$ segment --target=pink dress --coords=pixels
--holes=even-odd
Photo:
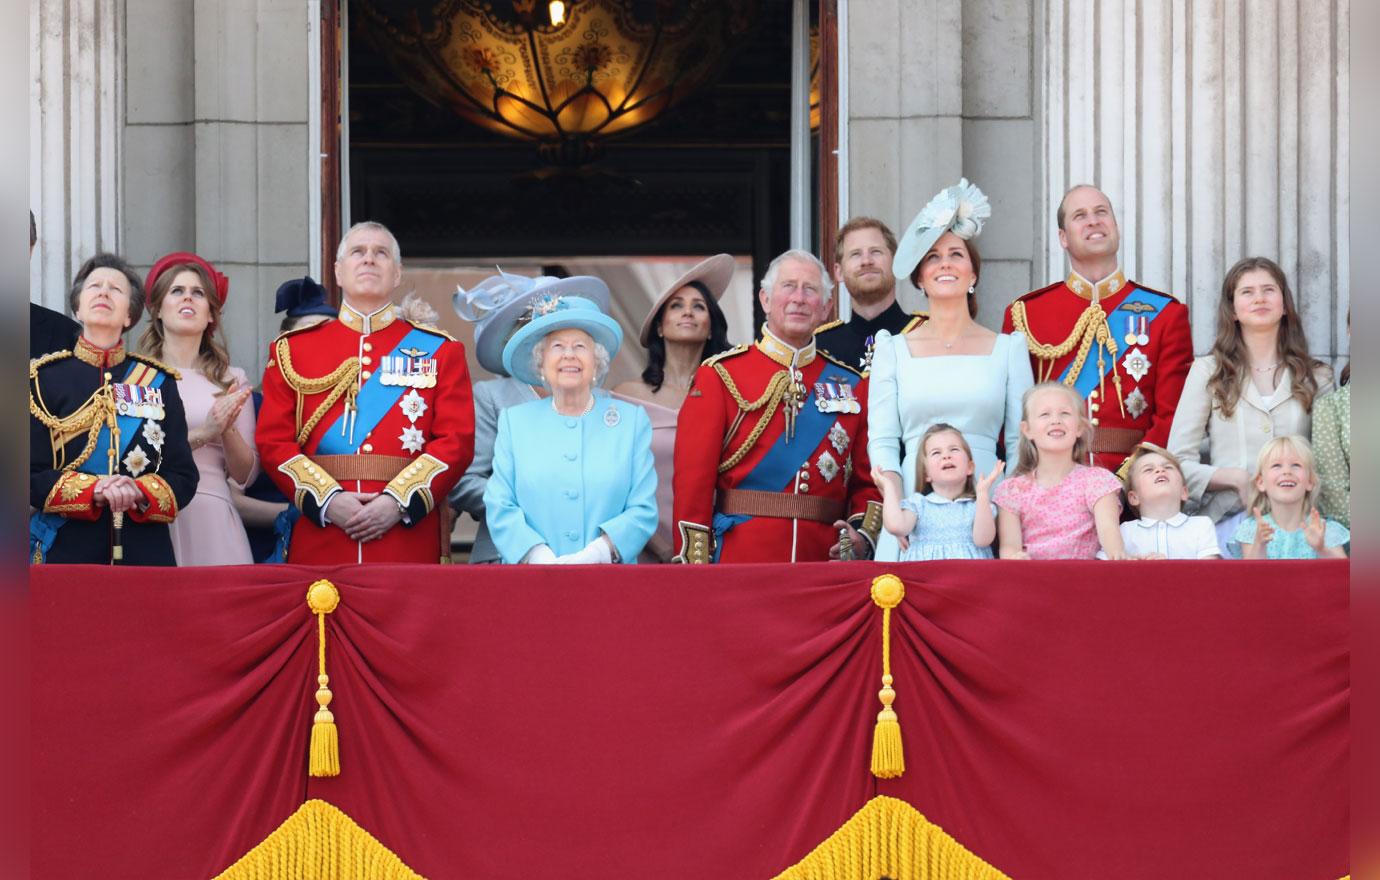
[[[1074,469],[1058,485],[1046,488],[1040,485],[1033,472],[1011,477],[998,484],[993,500],[1001,508],[1019,516],[1025,552],[1033,559],[1094,559],[1100,547],[1093,514],[1093,506],[1106,495],[1120,492],[1123,483],[1114,475],[1104,468],[1075,465]]]
[[[651,444],[657,480],[658,527],[653,538],[639,556],[639,563],[643,564],[668,562],[673,549],[672,498],[672,486],[674,451],[678,411],[626,395],[611,393],[611,397],[643,407],[649,417],[652,428],[652,440]],[[654,545],[667,548],[664,558],[653,551]]]
[[[224,448],[217,440],[192,451],[199,473],[199,481],[195,497],[177,516],[170,527],[175,559],[180,566],[250,564],[254,561],[243,523],[231,500]],[[183,369],[177,386],[185,408],[189,432],[204,425],[219,388],[197,370]],[[245,403],[236,422],[237,430],[252,448],[255,434],[255,417],[252,403]],[[231,366],[230,373],[236,384],[248,385],[244,370]],[[253,480],[258,471],[257,453],[248,481]]]

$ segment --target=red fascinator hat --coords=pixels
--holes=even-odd
[[[219,272],[205,259],[193,253],[187,252],[174,252],[161,257],[153,266],[148,275],[145,284],[145,289],[150,292],[154,284],[163,273],[174,266],[190,263],[197,265],[204,269],[213,281],[216,295],[222,307],[228,298],[229,280],[227,276]]]

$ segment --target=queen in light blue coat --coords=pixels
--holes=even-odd
[[[634,561],[657,527],[656,486],[649,419],[642,407],[594,394],[622,340],[621,327],[592,301],[578,296],[545,296],[534,305],[534,319],[514,333],[503,349],[503,367],[516,379],[550,388],[552,397],[508,407],[499,414],[491,476],[483,495],[491,536],[503,562],[592,564]]]

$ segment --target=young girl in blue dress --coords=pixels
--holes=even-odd
[[[883,526],[897,538],[901,548],[900,561],[948,559],[989,559],[993,557],[991,547],[996,535],[996,510],[990,499],[991,489],[1004,468],[1004,462],[997,461],[991,472],[975,480],[972,453],[962,433],[948,423],[936,423],[926,430],[920,441],[921,456],[917,466],[916,483],[921,489],[902,499],[896,490],[896,482],[887,480],[874,468],[873,478],[883,493]]]
[[[1246,559],[1288,559],[1347,558],[1345,546],[1350,540],[1349,530],[1335,521],[1322,517],[1316,505],[1319,482],[1314,456],[1309,442],[1300,436],[1288,435],[1273,439],[1264,446],[1259,455],[1250,506],[1251,513],[1240,522],[1233,537],[1233,550]]]

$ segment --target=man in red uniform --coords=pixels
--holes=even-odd
[[[401,280],[400,254],[395,237],[381,224],[366,221],[349,229],[338,248],[335,272],[344,296],[338,319],[282,335],[271,346],[263,382],[264,399],[255,435],[263,467],[303,514],[294,525],[287,562],[310,564],[369,562],[437,562],[449,557],[449,536],[439,508],[473,456],[474,428],[471,388],[463,346],[438,329],[399,318],[391,299]]]
[[[694,563],[823,561],[840,555],[841,532],[858,558],[870,557],[881,523],[880,495],[871,480],[867,449],[867,381],[853,368],[816,350],[813,333],[827,315],[831,294],[828,274],[820,261],[807,252],[791,250],[771,262],[758,294],[767,317],[761,341],[712,357],[700,367],[678,418],[673,477],[677,561]]]
[[[1194,354],[1187,308],[1171,295],[1149,289],[1126,278],[1119,265],[1119,229],[1110,202],[1100,190],[1082,184],[1067,192],[1057,212],[1059,241],[1069,256],[1071,271],[1065,280],[1017,298],[1006,310],[1002,331],[1025,333],[1036,381],[1057,380],[1077,389],[1087,402],[1093,430],[1093,463],[1116,472],[1141,441],[1165,446],[1176,407]]]

